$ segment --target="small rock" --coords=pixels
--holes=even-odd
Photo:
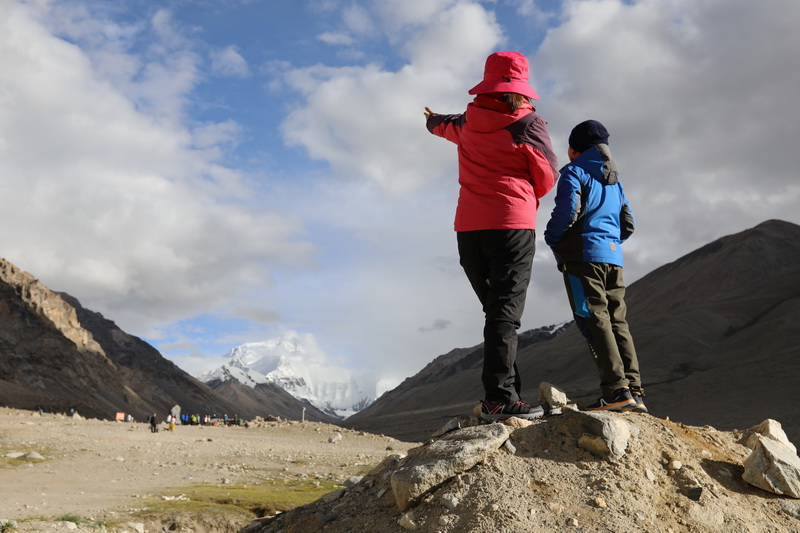
[[[36,452],[29,452],[22,456],[23,459],[30,460],[44,460],[43,456]]]
[[[517,417],[511,417],[504,421],[504,424],[516,429],[528,427],[534,424],[535,422],[530,420],[524,419]]]
[[[453,418],[438,430],[431,435],[431,438],[437,438],[447,433],[461,428],[461,421],[457,418]]]
[[[578,444],[581,447],[612,462],[616,462],[625,455],[630,437],[631,439],[630,425],[622,419],[603,413],[586,412],[567,409],[562,416],[566,418],[566,424],[583,430],[588,438],[580,438]]]
[[[335,432],[334,434],[329,437],[328,442],[331,443],[337,443],[341,441],[343,437],[341,433],[339,432]]]
[[[503,446],[510,454],[514,455],[516,452],[516,448],[513,444],[509,438],[503,445]]]
[[[444,514],[440,516],[438,521],[439,525],[446,527],[451,527],[458,521],[458,516],[450,514]]]
[[[744,462],[744,472],[741,477],[751,485],[776,494],[785,495],[800,499],[800,458],[787,447],[778,441],[760,436],[752,453]]]
[[[578,527],[578,520],[575,518],[574,518],[570,517],[572,518],[567,518],[565,523],[566,523],[567,526],[576,527]]]
[[[541,382],[538,387],[539,397],[539,401],[547,404],[552,409],[558,409],[564,407],[568,404],[569,400],[565,392],[551,384],[545,382]]]
[[[410,530],[416,530],[418,526],[414,520],[413,516],[410,512],[402,515],[400,519],[398,520],[398,524],[405,529]]]
[[[797,454],[797,449],[789,440],[782,428],[781,424],[775,420],[771,419],[767,419],[757,425],[746,430],[743,437],[738,441],[753,451],[757,445],[759,436],[773,440],[787,446],[793,453]]]
[[[356,485],[363,480],[363,476],[352,476],[345,480],[343,484],[346,488],[350,488]]]
[[[671,460],[666,466],[667,470],[674,472],[681,470],[683,466],[682,462],[678,460]]]
[[[455,511],[457,507],[460,502],[459,498],[453,493],[444,493],[441,498],[443,504],[447,509],[451,511]]]
[[[603,497],[597,497],[592,500],[592,505],[597,508],[607,508],[607,504]]]

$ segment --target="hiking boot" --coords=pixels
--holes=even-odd
[[[584,410],[591,411],[597,410],[608,411],[626,411],[634,408],[637,404],[628,388],[622,388],[614,391],[611,396],[607,397],[603,396],[594,402],[586,406]]]
[[[500,403],[485,401],[481,401],[481,418],[488,421],[492,421],[505,420],[511,417],[516,417],[524,419],[534,419],[544,416],[544,409],[540,406],[532,406],[525,402],[519,400],[511,403]]]
[[[631,395],[636,403],[635,407],[631,408],[631,411],[636,412],[647,413],[648,410],[643,401],[644,393],[642,389],[638,388],[630,388]]]

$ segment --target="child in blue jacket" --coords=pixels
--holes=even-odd
[[[545,241],[553,250],[560,270],[563,274],[567,292],[576,323],[587,342],[600,375],[602,396],[585,409],[614,411],[631,410],[646,412],[637,356],[626,318],[625,289],[622,272],[623,260],[621,245],[634,231],[634,218],[619,179],[617,168],[608,146],[609,133],[600,121],[588,120],[577,125],[570,133],[568,155],[571,162],[561,169],[553,211],[544,235]]]

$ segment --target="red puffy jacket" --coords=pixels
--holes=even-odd
[[[455,231],[469,231],[489,229],[534,229],[539,199],[553,188],[557,175],[557,159],[553,151],[545,122],[528,103],[511,113],[507,104],[488,95],[478,95],[463,114],[449,115],[432,114],[426,122],[429,132],[454,142],[458,147],[459,177],[460,191],[455,220]]]

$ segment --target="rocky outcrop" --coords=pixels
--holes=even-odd
[[[752,485],[776,494],[789,496],[795,498],[800,498],[800,458],[796,453],[796,448],[786,437],[777,421],[767,420],[748,430],[741,442],[753,450],[744,463],[743,479]]]
[[[14,265],[4,259],[0,259],[0,282],[7,284],[30,309],[48,322],[65,337],[73,342],[79,350],[92,352],[105,357],[104,351],[94,339],[90,332],[83,328],[78,319],[74,308],[66,303],[59,295],[48,288],[30,274],[21,270]],[[8,319],[8,307],[4,307],[2,314]],[[11,328],[6,328],[7,335]]]
[[[421,496],[448,480],[468,470],[477,464],[484,461],[490,454],[496,451],[507,441],[510,433],[507,425],[493,424],[466,428],[446,434],[429,445],[414,449],[403,459],[391,476],[391,487],[398,507],[402,512],[413,506]]]
[[[722,432],[709,426],[694,427],[638,413],[585,413],[566,405],[561,416],[550,416],[530,422],[512,418],[501,424],[482,424],[472,416],[451,420],[428,442],[403,456],[391,455],[363,478],[314,502],[279,515],[254,521],[241,533],[261,533],[321,530],[328,532],[371,531],[394,532],[417,531],[492,533],[499,531],[690,531],[705,533],[724,531],[762,533],[776,531],[799,532],[800,502],[784,496],[765,499],[763,491],[741,480],[750,450],[738,442],[754,430]],[[789,447],[771,438],[757,436],[757,446],[789,453]],[[766,420],[760,429],[775,432],[775,425]],[[590,438],[594,445],[581,444]]]

